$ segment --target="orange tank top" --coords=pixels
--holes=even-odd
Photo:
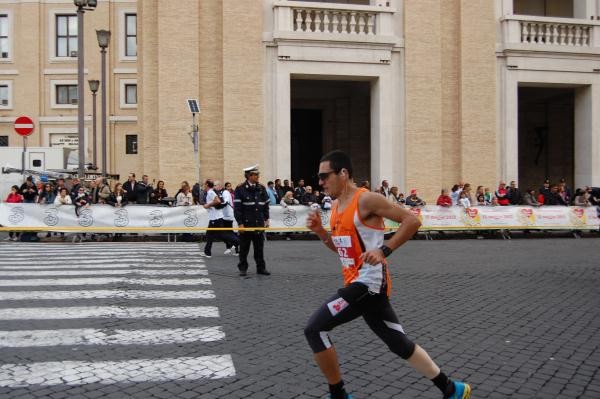
[[[367,285],[370,292],[389,295],[391,290],[391,281],[389,275],[387,263],[383,262],[376,265],[365,264],[360,257],[366,251],[378,248],[384,243],[384,231],[383,218],[380,226],[369,226],[364,223],[359,213],[358,204],[360,195],[369,191],[361,187],[343,211],[338,211],[338,200],[333,204],[330,223],[331,229],[332,241],[337,250],[342,266],[342,270],[345,286],[357,282]]]

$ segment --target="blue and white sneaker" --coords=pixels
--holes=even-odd
[[[454,387],[455,387],[455,391],[453,395],[449,396],[448,399],[468,399],[470,398],[471,390],[471,386],[468,384],[463,382],[457,381],[453,381]]]

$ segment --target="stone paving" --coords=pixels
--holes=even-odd
[[[26,264],[41,267],[56,260],[68,270],[78,263],[72,256],[97,258],[100,250],[108,261],[95,269],[88,264],[81,270],[98,270],[97,279],[103,279],[102,268],[116,269],[109,264],[130,264],[120,280],[97,285],[0,286],[0,308],[7,317],[0,319],[0,333],[63,330],[63,344],[52,343],[52,334],[41,334],[45,346],[23,343],[27,334],[16,334],[22,345],[0,340],[0,398],[325,398],[326,386],[303,335],[304,324],[314,309],[339,287],[341,280],[337,258],[317,241],[268,241],[266,245],[267,266],[274,274],[268,277],[255,275],[251,261],[249,278],[237,277],[236,257],[222,255],[223,244],[216,243],[211,260],[196,259],[197,244],[134,243],[112,244],[0,244],[0,281],[53,278],[49,276],[3,276],[2,271],[26,269],[21,261],[8,268],[8,248],[19,248],[29,256],[59,249],[66,255],[55,254]],[[600,398],[600,264],[597,238],[553,238],[547,239],[411,241],[390,257],[393,286],[392,303],[407,334],[426,349],[447,374],[474,384],[473,398]],[[332,331],[347,386],[356,398],[441,398],[436,388],[387,350],[360,319]],[[114,253],[124,246],[143,253],[143,265],[151,270],[206,267],[211,284],[141,285],[135,280],[150,278],[179,280],[198,279],[188,274],[147,277],[130,270],[143,266]],[[24,318],[15,309],[61,308],[95,308],[95,316],[65,319]],[[82,329],[97,342],[80,342],[64,330]],[[189,339],[190,333],[175,338],[179,331],[210,329],[212,336]],[[133,308],[153,308],[136,318],[123,318]],[[217,307],[219,317],[204,317],[200,307]],[[112,315],[97,309],[121,308]],[[173,317],[175,307],[181,307],[181,318]],[[120,344],[107,340],[113,333]],[[30,373],[25,381],[14,376]],[[43,290],[54,292],[44,300]],[[162,336],[158,332],[172,329],[172,333]],[[78,277],[61,275],[64,280]]]

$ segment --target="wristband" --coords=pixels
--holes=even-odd
[[[391,255],[393,251],[392,249],[385,245],[383,245],[379,247],[379,248],[383,253],[386,258],[390,256],[388,255]]]

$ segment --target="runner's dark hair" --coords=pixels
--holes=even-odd
[[[348,154],[340,150],[334,150],[322,156],[319,162],[325,162],[329,161],[332,169],[338,174],[342,169],[346,169],[348,173],[348,177],[352,179],[353,173],[353,169],[352,162]]]

